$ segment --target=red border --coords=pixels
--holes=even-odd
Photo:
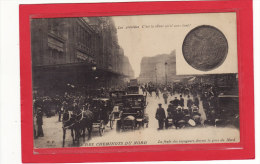
[[[197,2],[193,1],[185,2],[139,2],[117,3],[100,3],[78,4],[62,4],[20,5],[20,48],[21,54],[20,58],[21,88],[21,106],[22,140],[22,161],[25,163],[31,163],[36,162],[41,163],[60,162],[64,163],[77,162],[101,162],[124,161],[161,161],[184,160],[208,160],[241,159],[253,159],[255,155],[254,120],[253,56],[253,27],[252,0],[225,0],[223,1],[203,1]],[[240,138],[241,142],[234,144],[209,144],[175,145],[139,146],[121,147],[82,148],[33,149],[32,100],[31,66],[30,27],[30,18],[71,17],[96,16],[133,15],[163,14],[178,13],[205,13],[208,12],[237,12],[238,60],[239,82],[240,110],[240,120],[241,124],[240,131],[241,136]]]

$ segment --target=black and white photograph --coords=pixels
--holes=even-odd
[[[236,143],[240,142],[238,78],[237,39],[236,12],[218,13],[174,14],[97,17],[30,18],[32,80],[34,148],[89,147],[186,144],[217,143]]]

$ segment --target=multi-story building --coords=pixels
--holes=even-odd
[[[120,53],[120,46],[118,45],[116,29],[111,17],[93,17],[91,18],[59,18],[37,19],[31,19],[31,44],[33,80],[33,85],[34,89],[44,91],[50,91],[54,90],[63,92],[65,87],[72,86],[83,86],[87,88],[93,88],[93,86],[100,86],[105,87],[120,83],[123,78],[129,76],[128,72],[121,71],[124,65],[123,58],[124,54]]]
[[[157,83],[161,83],[163,84],[167,82],[171,82],[179,78],[176,75],[176,53],[177,52],[173,51],[169,54],[164,54],[158,55],[151,57],[143,57],[141,61],[141,70],[138,80],[139,78],[139,82],[144,83],[152,82]]]

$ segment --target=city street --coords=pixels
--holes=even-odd
[[[160,33],[146,29],[133,31],[128,28],[117,28],[120,27],[130,27],[134,21],[125,21],[124,17],[76,17],[78,18],[31,19],[31,47],[33,102],[34,123],[39,137],[34,139],[34,148],[40,148],[63,147],[63,131],[62,126],[75,128],[78,133],[85,125],[91,125],[93,121],[98,127],[93,128],[90,140],[79,138],[78,144],[73,144],[70,128],[66,130],[65,147],[84,147],[143,145],[198,143],[228,143],[240,141],[239,120],[238,79],[237,66],[226,64],[233,69],[224,69],[232,72],[204,72],[214,68],[208,68],[209,60],[205,58],[203,70],[198,69],[192,65],[201,62],[194,62],[198,59],[190,57],[192,63],[177,60],[181,50],[177,48],[184,44],[184,38],[168,37],[169,36],[187,36],[188,26],[180,27],[179,31],[169,28],[156,28]],[[154,92],[156,88],[162,90],[175,91],[179,93],[203,94],[203,101],[208,114],[208,120],[200,100],[198,112],[180,110],[172,115],[173,121],[169,128],[161,130],[155,117],[159,102],[166,112],[169,104],[165,104],[161,93],[158,99],[154,93],[146,99],[148,104],[144,110],[144,97],[137,94],[139,84],[148,92]],[[113,108],[112,104],[123,103],[123,109],[112,111],[123,116],[114,122],[114,129],[109,128],[110,122],[105,126],[102,122],[107,122]],[[148,19],[137,16],[128,20],[142,21],[151,24],[161,24],[163,20],[168,22],[170,20],[182,22],[178,17],[173,19],[172,15],[166,19],[157,18]],[[58,115],[50,116],[58,112],[63,113],[66,119],[63,123],[58,121]],[[147,115],[149,119],[149,125],[138,129],[137,122],[142,124],[147,122]],[[176,97],[180,100],[180,95],[173,95],[168,97],[168,103]],[[214,52],[227,52],[226,47],[222,50],[212,50],[204,55]],[[80,111],[86,103],[85,109],[90,108],[90,113]],[[161,111],[157,116],[163,120],[165,114]],[[209,120],[214,125],[221,125],[216,127],[203,122]],[[197,70],[184,69],[188,64]],[[124,95],[126,91],[128,95],[122,100],[120,94]],[[188,97],[183,95],[185,107]],[[205,50],[218,47],[209,45]],[[200,46],[196,46],[196,51],[200,54]],[[197,119],[190,117],[197,112]],[[184,128],[177,128],[173,125],[181,126],[182,123]],[[230,19],[235,20],[235,16],[231,14]],[[186,47],[188,52],[194,47]],[[177,101],[174,106],[181,105]],[[212,37],[214,44],[216,38]],[[142,91],[139,86],[139,94]],[[192,20],[194,18],[186,17]],[[205,43],[203,39],[203,48]]]
[[[158,131],[158,122],[155,118],[156,110],[158,106],[158,103],[162,103],[162,106],[166,111],[168,104],[164,104],[164,102],[161,93],[159,99],[155,97],[155,93],[152,97],[148,95],[147,98],[148,105],[145,112],[149,115],[149,127],[143,129],[129,130],[121,132],[117,132],[115,127],[116,122],[112,131],[108,125],[105,129],[105,132],[103,136],[100,136],[97,128],[94,128],[92,132],[92,136],[91,140],[87,140],[87,136],[85,143],[81,137],[79,144],[73,144],[70,130],[67,130],[65,143],[65,147],[77,147],[106,146],[110,146],[113,144],[120,143],[124,145],[144,145],[167,144],[174,144],[197,143],[207,143],[212,142],[216,143],[231,142],[239,142],[239,130],[233,127],[224,127],[218,128],[211,126],[202,126],[179,129],[171,128]],[[49,148],[54,147],[62,147],[62,122],[58,122],[58,116],[54,116],[49,118],[43,117],[43,125],[44,137],[40,137],[34,140],[35,148],[40,147],[40,148],[47,147]],[[206,120],[206,116],[204,111],[201,107],[199,111],[201,115],[201,120],[204,121]],[[179,97],[179,95],[174,95],[168,97],[168,102],[174,99],[174,97]],[[184,96],[185,107],[187,102],[187,96]],[[200,108],[202,105],[200,101]]]

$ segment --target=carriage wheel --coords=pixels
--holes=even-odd
[[[100,136],[103,136],[104,134],[105,129],[103,125],[103,123],[99,128],[99,132]]]
[[[100,136],[103,136],[104,134],[104,128],[100,128],[99,130]]]
[[[103,136],[104,135],[105,127],[103,119],[100,123],[99,132],[100,136]]]
[[[145,128],[145,124],[143,120],[141,127],[142,125],[143,130]]]
[[[132,126],[132,130],[135,130],[136,126],[137,125],[135,121],[133,121]]]

